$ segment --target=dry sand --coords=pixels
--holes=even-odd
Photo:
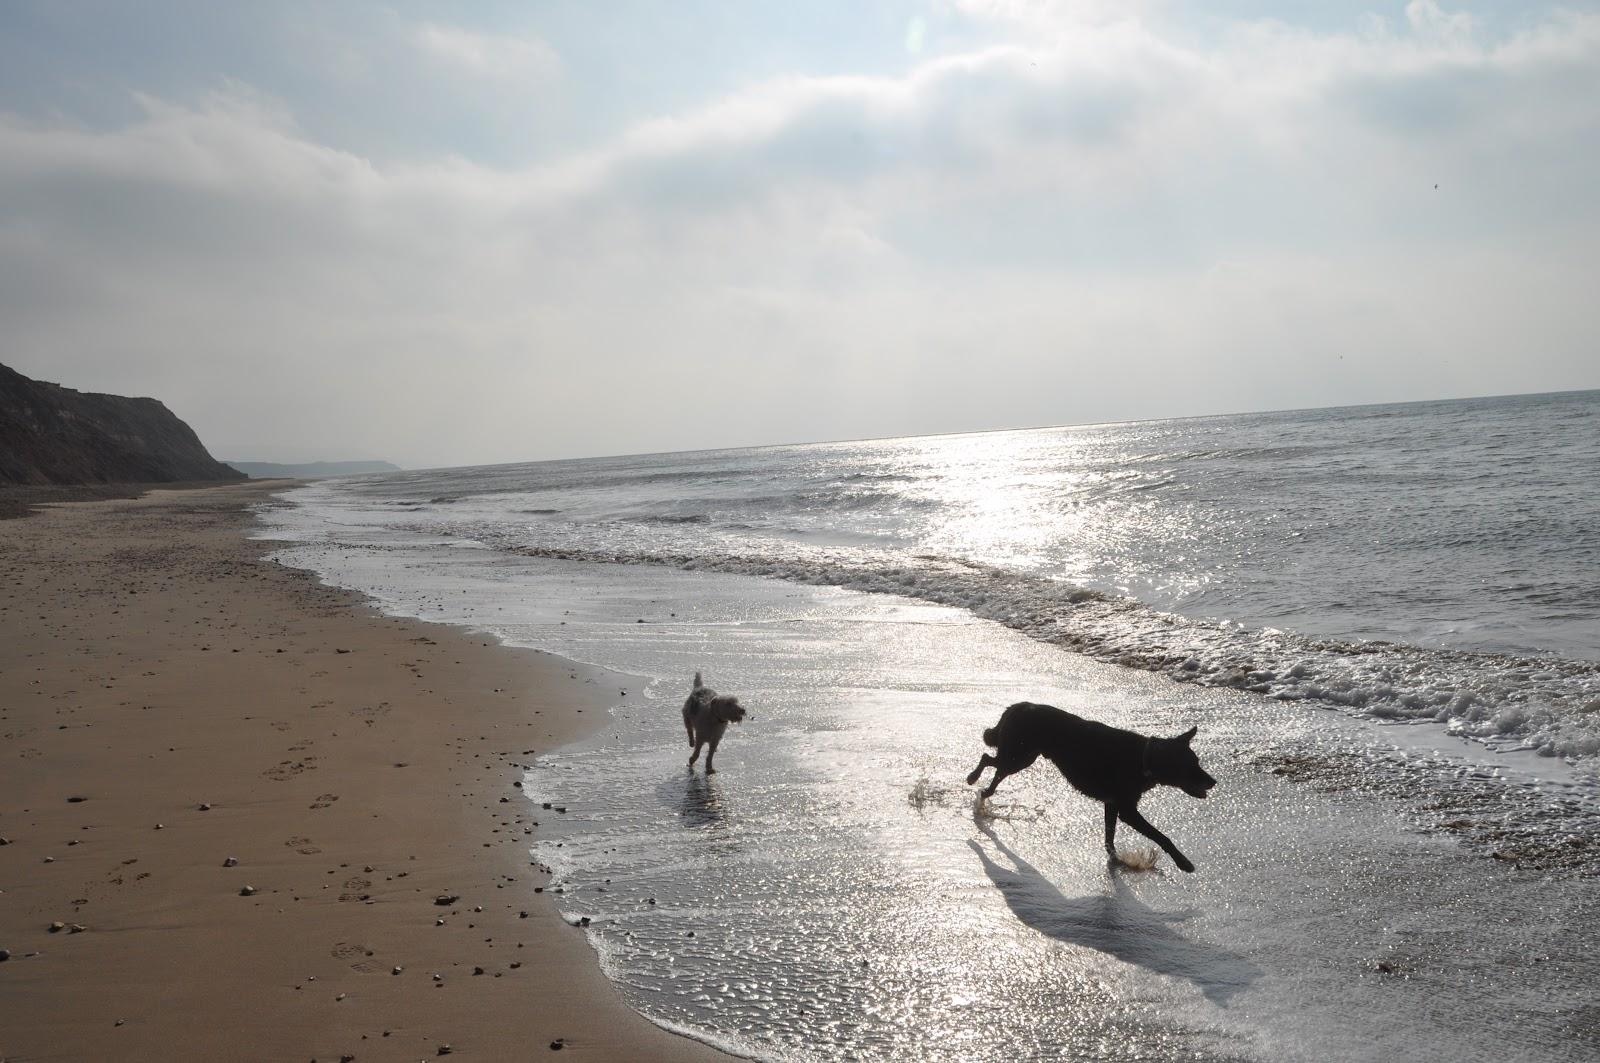
[[[509,650],[451,629],[382,617],[352,596],[261,559],[267,544],[247,541],[248,506],[272,488],[250,484],[54,506],[0,527],[0,950],[0,1060],[420,1060],[441,1056],[507,1061],[549,1054],[553,1040],[580,1058],[667,1061],[729,1058],[652,1026],[624,1006],[582,937],[533,889],[544,880],[526,852],[540,814],[513,785],[534,753],[577,738],[601,722],[618,680],[547,655]]]

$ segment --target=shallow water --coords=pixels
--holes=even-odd
[[[1552,760],[1514,761],[1454,740],[1225,689],[1207,689],[1073,655],[962,610],[907,599],[730,575],[530,557],[403,533],[359,546],[318,539],[289,548],[284,558],[374,595],[392,611],[481,628],[505,639],[646,677],[646,696],[620,699],[607,728],[585,744],[541,756],[525,782],[529,798],[566,806],[566,815],[543,816],[535,857],[553,868],[561,906],[586,932],[631,1003],[657,1022],[762,1059],[1592,1059],[1600,1049],[1595,993],[1600,902],[1591,865],[1493,857],[1508,848],[1553,854],[1597,824],[1593,788]],[[1007,781],[987,815],[977,815],[962,778],[983,750],[977,735],[1007,703],[1026,697],[1155,734],[1200,726],[1196,748],[1220,784],[1207,802],[1169,791],[1151,795],[1142,808],[1200,867],[1181,875],[1163,856],[1151,873],[1112,873],[1100,849],[1100,812],[1042,766]],[[679,707],[694,669],[753,710],[723,743],[716,776],[688,772]],[[1122,828],[1125,849],[1148,845]]]
[[[298,497],[345,540],[383,542],[399,530],[531,556],[742,574],[906,596],[961,609],[1073,651],[1204,686],[1227,686],[1286,701],[1307,700],[1372,718],[1425,722],[1487,743],[1582,761],[1600,755],[1600,448],[1600,391],[994,433],[427,471],[317,485]]]
[[[466,626],[644,679],[590,741],[541,755],[524,782],[527,796],[568,810],[543,816],[534,857],[553,869],[552,888],[634,1006],[656,1022],[761,1059],[1586,1060],[1600,1057],[1600,606],[1600,393],[1590,393],[426,472],[311,485],[263,515],[286,561],[367,593],[392,612]],[[1184,876],[1162,855],[1148,872],[1107,868],[1098,806],[1075,795],[1046,763],[1009,780],[983,810],[962,780],[984,750],[979,736],[1006,704],[1026,698],[1152,734],[1200,727],[1195,749],[1220,783],[1208,801],[1159,790],[1141,808],[1200,868]],[[714,777],[689,769],[679,709],[695,670],[753,710],[726,738]],[[1118,840],[1131,856],[1150,847],[1124,826]]]

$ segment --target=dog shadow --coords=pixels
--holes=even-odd
[[[698,771],[691,771],[683,775],[676,774],[661,784],[660,792],[665,803],[676,811],[683,827],[694,830],[712,829],[723,825],[725,813],[719,784],[714,776],[708,778]]]
[[[978,826],[1012,868],[1001,865],[976,840],[967,840],[1017,919],[1047,937],[1095,950],[1156,973],[1191,981],[1212,1003],[1222,1006],[1261,976],[1261,969],[1237,953],[1192,942],[1168,925],[1188,918],[1187,914],[1159,913],[1140,902],[1115,870],[1110,875],[1112,891],[1069,899],[1030,864],[1009,849],[985,823]]]

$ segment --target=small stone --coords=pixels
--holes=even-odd
[[[437,1052],[438,1056],[443,1056],[451,1054],[453,1050],[451,1046],[447,1044],[438,1045]]]
[[[431,977],[433,982],[442,982],[443,979],[441,974],[435,973]]]
[[[4,962],[10,959],[10,952],[6,949],[0,948],[0,962]]]
[[[164,824],[158,823],[154,825],[154,830],[160,830],[164,829]]]
[[[239,895],[246,897],[253,896],[257,891],[253,886],[245,885],[239,891]]]
[[[238,862],[237,858],[230,856],[225,859],[222,866],[226,868],[229,868],[237,866]]]
[[[564,1044],[564,1040],[559,1038],[552,1041],[549,1046],[550,1050],[555,1051],[563,1050]]]
[[[456,903],[459,899],[459,895],[439,895],[434,899],[434,904],[438,906],[448,906]]]
[[[480,913],[484,910],[481,905],[477,906],[474,906],[473,911],[476,913]]]
[[[70,796],[66,799],[68,803],[81,803],[87,800],[87,798],[80,796]]]
[[[55,862],[55,858],[50,856],[44,857],[42,862],[47,864]]]
[[[441,917],[436,920],[435,926],[442,926],[446,925],[446,920]]]
[[[60,921],[53,921],[47,928],[49,933],[58,933],[66,928],[66,924]]]
[[[202,803],[197,806],[198,810],[203,812],[208,811],[212,809],[212,805],[208,803]]]
[[[336,1002],[339,1001],[343,1001],[346,997],[346,993],[339,993],[335,998]]]
[[[485,972],[484,968],[480,966],[475,966],[472,972],[474,976],[482,976]]]
[[[114,1027],[119,1027],[125,1024],[126,1019],[117,1019],[114,1023]]]
[[[75,934],[85,932],[88,928],[81,924],[74,923],[68,926],[68,933]]]
[[[0,837],[0,846],[5,846],[11,844],[11,839],[4,837]]]

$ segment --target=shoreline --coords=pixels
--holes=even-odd
[[[721,1051],[653,1025],[624,1004],[585,938],[535,888],[544,878],[527,853],[539,812],[515,784],[531,757],[582,738],[604,723],[617,677],[543,652],[518,650],[456,628],[381,615],[362,595],[321,585],[315,574],[265,560],[276,544],[249,538],[252,505],[284,487],[281,481],[155,492],[136,499],[54,504],[0,525],[0,565],[9,588],[0,611],[0,729],[7,763],[0,781],[0,943],[0,1059],[419,1059],[440,1054],[498,1060],[560,1046],[595,1059],[729,1060]]]

